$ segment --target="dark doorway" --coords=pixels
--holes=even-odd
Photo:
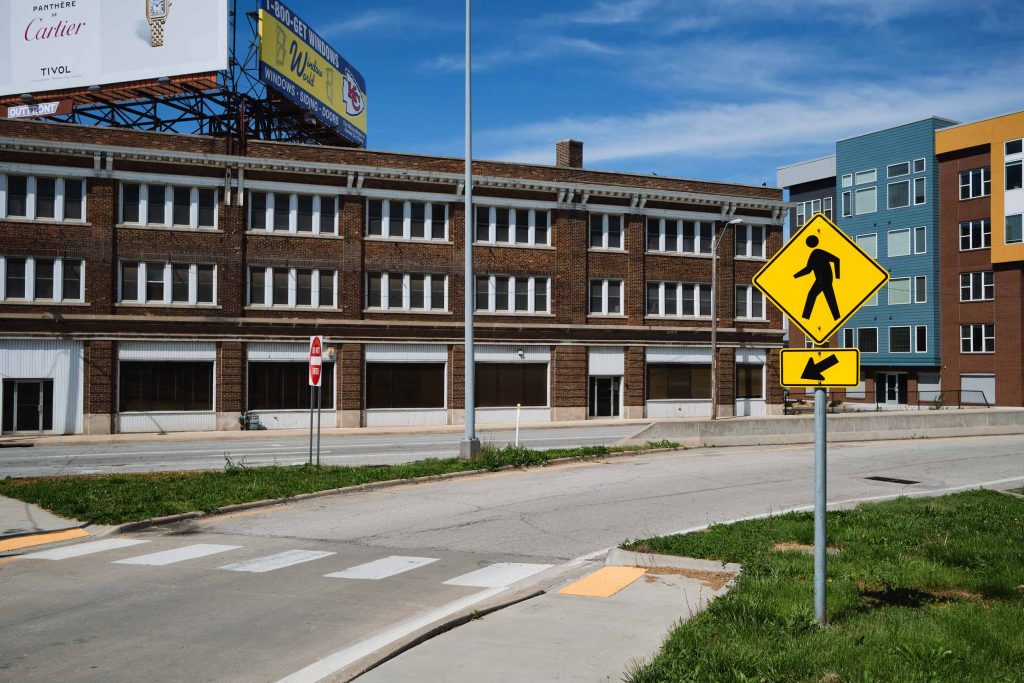
[[[53,380],[24,380],[4,379],[3,384],[3,401],[2,432],[7,433],[25,433],[49,431],[53,429]]]
[[[590,377],[589,402],[589,417],[618,417],[620,413],[620,401],[621,377]]]

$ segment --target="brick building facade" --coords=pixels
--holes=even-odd
[[[56,124],[1,121],[0,131],[0,371],[3,432],[93,433],[239,428],[238,413],[252,410],[268,428],[306,425],[305,353],[309,334],[322,334],[334,356],[326,367],[325,426],[461,423],[463,410],[463,166],[460,159],[251,141],[244,156],[223,154],[223,139]],[[713,230],[721,231],[718,284],[720,414],[761,414],[778,404],[777,352],[783,337],[781,316],[750,287],[751,277],[781,245],[784,204],[778,189],[582,169],[582,142],[563,141],[554,166],[474,162],[474,215],[478,422],[507,422],[520,402],[524,422],[603,416],[696,416],[710,414],[710,247]],[[721,227],[736,217],[743,225]]]

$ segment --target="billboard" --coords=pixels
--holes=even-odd
[[[366,89],[364,78],[322,38],[294,13],[277,0],[261,0],[259,14],[260,46],[260,78],[268,86],[298,106],[311,112],[320,121],[354,144],[365,147],[367,138]]]
[[[0,96],[52,91],[224,70],[228,64],[228,23],[227,0],[66,0],[56,2],[43,2],[39,0],[4,0],[0,5]]]

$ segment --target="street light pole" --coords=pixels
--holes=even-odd
[[[465,194],[464,213],[464,325],[465,329],[464,348],[464,381],[465,429],[464,438],[460,445],[460,457],[467,459],[476,455],[480,449],[480,443],[475,433],[475,363],[474,340],[474,285],[473,262],[473,236],[474,218],[472,198],[472,133],[471,100],[471,0],[466,0],[465,33],[465,168],[464,190]]]
[[[718,376],[717,369],[718,365],[717,358],[717,329],[718,325],[717,294],[717,252],[720,241],[717,229],[717,224],[713,224],[712,245],[711,307],[712,320],[711,329],[711,399],[712,403],[711,410],[711,419],[716,420],[718,416],[718,397],[717,380]],[[742,219],[732,219],[722,227],[733,226],[742,223]]]

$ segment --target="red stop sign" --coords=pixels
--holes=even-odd
[[[310,386],[320,387],[322,375],[322,358],[323,348],[322,337],[318,336],[310,336],[309,361],[309,382]]]

